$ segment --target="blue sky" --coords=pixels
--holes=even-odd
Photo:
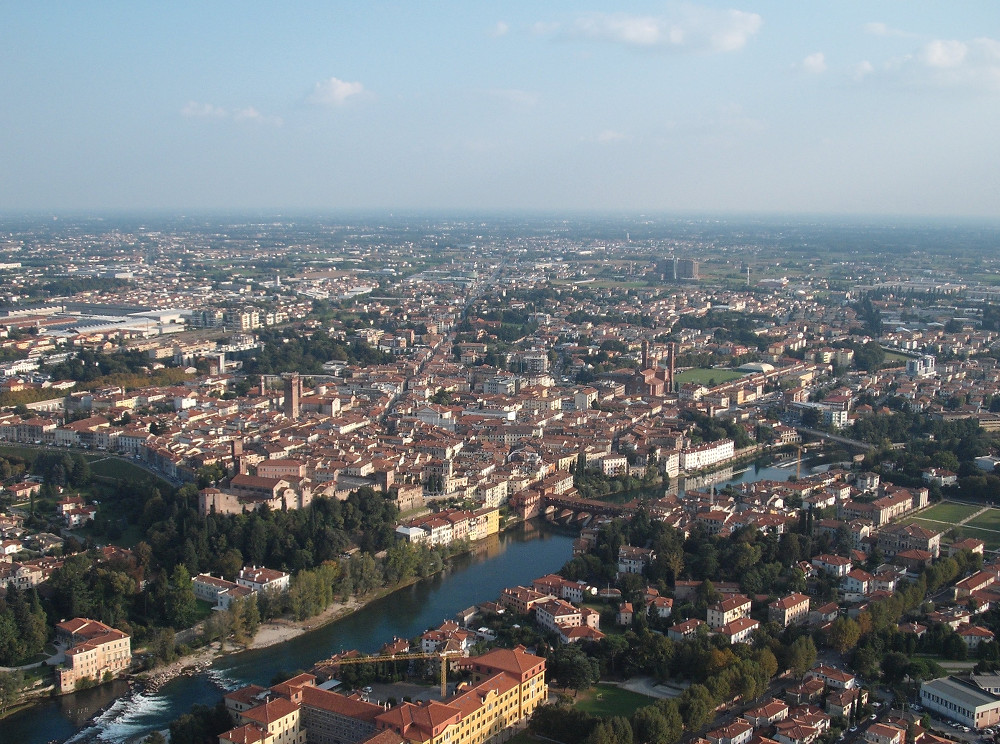
[[[756,2],[461,2],[2,3],[0,16],[0,210],[210,209],[591,210],[1000,216],[1000,1],[924,2],[917,0],[763,0]]]

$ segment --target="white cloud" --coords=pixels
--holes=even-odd
[[[935,40],[928,43],[921,51],[921,55],[926,66],[933,68],[955,68],[960,66],[968,54],[969,48],[965,43],[954,40]]]
[[[624,141],[630,138],[623,132],[616,130],[606,129],[594,135],[581,136],[580,141],[586,143],[607,144]]]
[[[805,57],[800,63],[798,67],[806,73],[815,74],[820,74],[826,71],[827,67],[825,56],[822,52],[816,52]]]
[[[974,91],[1000,92],[1000,41],[982,37],[967,41],[938,39],[930,41],[913,53],[890,61],[884,66],[884,75],[895,77],[910,85]]]
[[[736,51],[742,48],[750,37],[756,34],[762,24],[762,18],[759,14],[733,10],[725,12],[726,19],[711,34],[712,51]]]
[[[211,104],[190,101],[181,108],[181,115],[187,118],[193,118],[223,120],[229,120],[242,123],[249,122],[279,126],[283,123],[281,118],[263,114],[253,106],[237,109],[231,111],[225,108]]]
[[[874,73],[875,69],[870,61],[865,60],[854,66],[854,78],[857,80],[861,80]]]
[[[619,141],[625,139],[626,135],[622,132],[611,130],[604,130],[597,135],[597,142],[604,143]]]
[[[253,106],[241,109],[234,112],[234,118],[239,121],[250,120],[259,120],[263,117]]]
[[[497,38],[507,35],[510,29],[510,27],[508,23],[504,21],[498,21],[490,32],[490,35]]]
[[[909,37],[914,35],[910,33],[899,29],[892,28],[882,22],[870,22],[863,25],[863,29],[865,33],[876,36],[895,37]]]
[[[593,13],[578,18],[566,27],[556,24],[535,24],[536,33],[561,33],[573,38],[593,39],[632,47],[721,52],[737,51],[745,46],[748,40],[758,32],[763,22],[759,14],[735,10],[719,10],[689,5],[680,7],[668,16]]]
[[[218,119],[227,117],[228,113],[224,108],[206,103],[200,103],[192,100],[186,103],[181,110],[181,115],[187,118],[214,118]]]
[[[316,83],[313,92],[308,98],[309,102],[322,105],[335,106],[343,105],[349,98],[359,95],[365,92],[363,84],[359,82],[349,82],[341,80],[334,76],[326,80]]]
[[[250,106],[245,108],[237,110],[233,112],[233,119],[238,122],[254,122],[279,126],[283,125],[283,120],[279,117],[262,114],[254,107]]]
[[[532,92],[519,89],[491,89],[486,92],[494,98],[504,101],[510,104],[525,107],[534,106],[538,101],[538,94]]]

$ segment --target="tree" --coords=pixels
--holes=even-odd
[[[905,654],[898,652],[890,652],[883,657],[881,666],[883,677],[890,686],[898,684],[902,682],[906,674],[909,663],[909,659]]]
[[[845,653],[856,645],[861,635],[861,629],[857,622],[850,618],[845,616],[840,616],[831,624],[827,637],[829,644],[841,654]]]
[[[232,619],[232,628],[234,639],[237,643],[245,644],[253,639],[260,625],[260,616],[257,603],[257,598],[255,594],[250,594],[249,596],[233,601],[230,608]]]
[[[676,744],[682,737],[684,724],[678,704],[676,700],[669,699],[658,702],[656,706],[661,712],[664,718],[665,724],[665,737],[660,744]]]
[[[657,706],[647,706],[636,711],[632,718],[632,724],[633,736],[635,744],[673,744],[677,739],[671,739],[670,725],[664,713]]]
[[[149,645],[152,656],[155,661],[160,663],[167,664],[173,661],[177,658],[175,634],[172,628],[164,628],[155,633]]]
[[[197,614],[197,604],[192,585],[190,575],[184,565],[179,564],[174,568],[166,595],[164,611],[167,622],[173,627],[179,629],[189,627],[194,621]]]
[[[7,671],[0,671],[0,713],[5,712],[8,707],[17,701],[20,692],[24,684],[24,675],[23,671],[19,669]]]
[[[809,636],[800,636],[791,645],[788,650],[787,659],[787,666],[794,671],[797,675],[801,676],[814,665],[817,657],[817,650],[812,640]]]
[[[681,715],[688,730],[695,732],[701,729],[711,721],[716,707],[716,702],[708,688],[700,684],[693,684],[678,698]]]
[[[628,720],[621,717],[614,717],[599,722],[585,740],[586,744],[633,744],[633,733]]]
[[[553,676],[561,686],[577,690],[586,689],[592,686],[600,677],[600,668],[598,660],[590,658],[577,646],[572,644],[558,647],[552,656]]]

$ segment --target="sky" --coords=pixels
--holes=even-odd
[[[746,2],[510,1],[471,0],[274,2],[39,2],[0,2],[0,211],[203,210],[422,210],[834,214],[1000,217],[1000,3],[996,0],[753,0]]]

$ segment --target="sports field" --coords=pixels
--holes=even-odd
[[[982,508],[976,506],[944,501],[921,511],[917,519],[921,520],[943,522],[951,524],[955,524],[973,515]]]
[[[1000,550],[1000,509],[988,508],[984,506],[962,504],[951,502],[941,502],[921,512],[917,515],[901,520],[906,524],[914,524],[940,532],[945,532],[954,528],[961,539],[972,538],[983,540],[987,550]],[[974,517],[979,512],[983,512]]]
[[[967,522],[964,526],[994,530],[1000,531],[1000,510],[996,509],[989,509],[989,510]]]

